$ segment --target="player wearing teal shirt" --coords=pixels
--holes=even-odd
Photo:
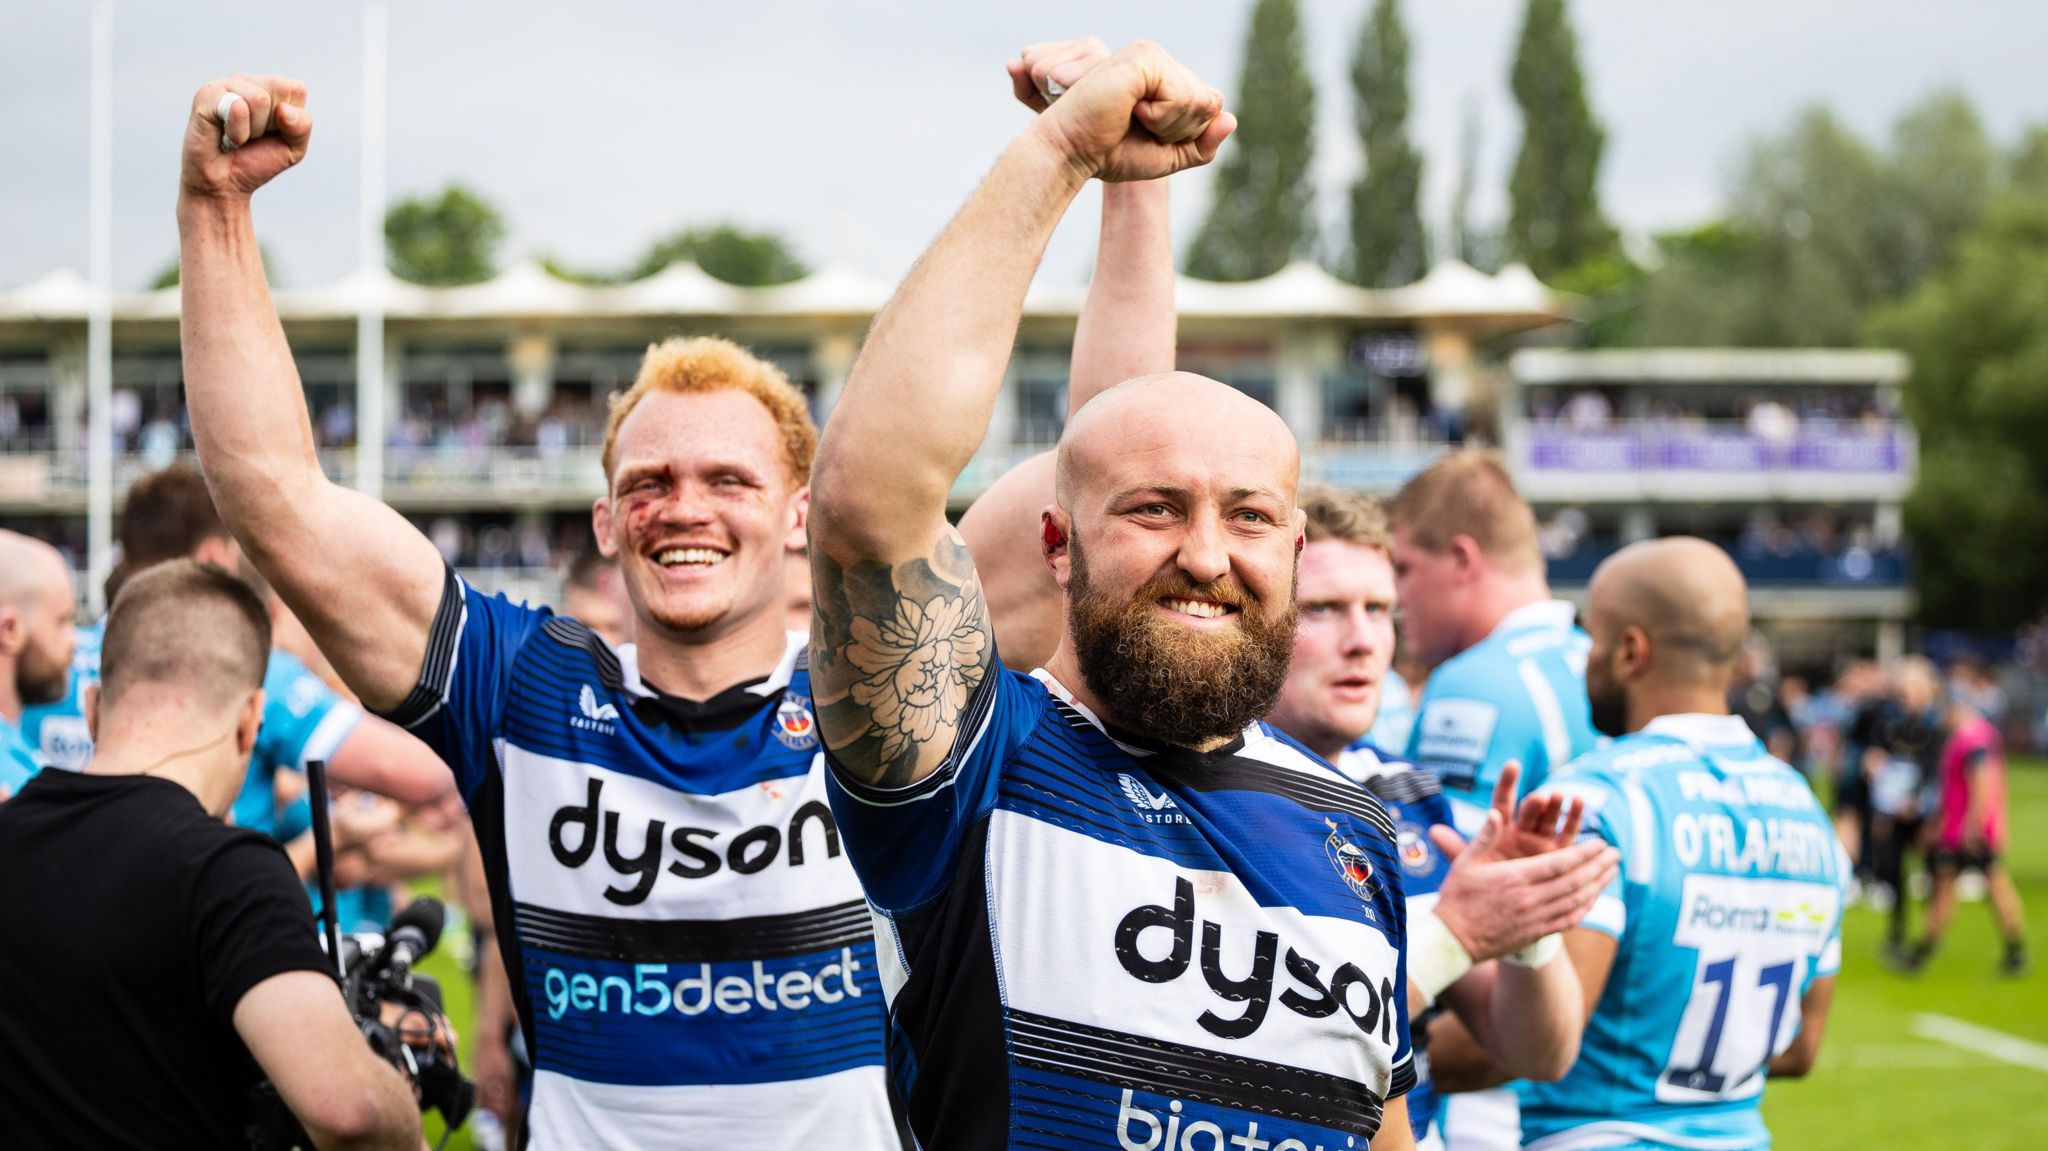
[[[40,770],[41,765],[13,725],[0,717],[0,800],[9,797]]]
[[[1771,1145],[1759,1108],[1767,1076],[1804,1075],[1815,1058],[1840,957],[1840,928],[1848,866],[1829,819],[1800,774],[1768,753],[1740,718],[1726,714],[1726,690],[1748,626],[1746,591],[1732,560],[1705,540],[1667,539],[1630,545],[1603,564],[1590,585],[1588,689],[1595,723],[1617,739],[1558,773],[1545,790],[1585,800],[1587,829],[1622,852],[1621,874],[1567,942],[1592,1003],[1578,1061],[1561,1082],[1523,1086],[1522,1129],[1528,1151],[1623,1147],[1747,1151]]]
[[[104,623],[103,619],[75,628],[75,645],[66,692],[63,698],[50,703],[29,706],[24,711],[20,727],[20,736],[47,765],[69,771],[80,771],[91,756],[93,743],[84,717],[83,689],[98,680]]]
[[[1424,689],[1407,745],[1407,755],[1438,776],[1453,797],[1484,805],[1505,762],[1521,762],[1525,790],[1539,786],[1549,773],[1597,744],[1584,693],[1584,667],[1590,640],[1574,623],[1575,609],[1566,601],[1544,600],[1511,610],[1482,641],[1449,658],[1434,671]]]

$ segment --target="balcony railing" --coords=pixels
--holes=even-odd
[[[603,482],[598,450],[585,448],[546,449],[526,447],[435,446],[386,448],[384,496],[396,502],[444,500],[460,504],[495,505],[527,499],[585,500],[603,493]],[[63,508],[82,504],[87,494],[87,460],[85,451],[8,451],[0,451],[0,505]],[[167,457],[129,453],[115,456],[112,484],[118,497],[139,477],[175,459],[191,462],[194,457],[189,452]],[[332,449],[318,453],[322,468],[333,481],[353,486],[358,474],[354,449]]]
[[[1788,554],[1732,552],[1731,556],[1751,587],[1901,587],[1909,581],[1910,561],[1903,551],[1892,549],[1875,550],[1853,547],[1830,553],[1803,548]],[[1583,545],[1568,555],[1547,560],[1548,578],[1558,585],[1579,585],[1588,582],[1597,566],[1619,549],[1614,545]]]
[[[1615,473],[1668,472],[1752,473],[1781,472],[1824,474],[1903,475],[1911,472],[1914,459],[1912,432],[1899,424],[1870,429],[1859,425],[1802,427],[1781,438],[1756,435],[1739,423],[1646,422],[1590,431],[1532,423],[1521,428],[1520,464],[1533,472]]]

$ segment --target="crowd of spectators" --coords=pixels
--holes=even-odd
[[[1774,443],[1790,442],[1802,429],[1839,434],[1860,430],[1874,434],[1888,431],[1899,418],[1882,393],[1836,388],[1774,390],[1768,393],[1729,392],[1724,396],[1672,398],[1636,389],[1618,390],[1584,387],[1565,392],[1544,388],[1529,390],[1527,402],[1528,419],[1535,425],[1589,433],[1611,430],[1617,423],[1648,424],[1677,429],[1704,430],[1711,426],[1740,424],[1750,434]]]

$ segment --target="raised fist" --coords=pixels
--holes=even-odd
[[[1235,117],[1223,110],[1223,97],[1155,44],[1140,40],[1090,69],[1039,118],[1038,126],[1073,165],[1108,182],[1155,179],[1210,162],[1236,125]]]
[[[1042,112],[1067,89],[1073,87],[1084,74],[1111,57],[1108,48],[1099,38],[1091,36],[1068,41],[1038,43],[1025,48],[1018,59],[1010,61],[1007,66],[1016,99],[1035,112]]]
[[[195,199],[245,199],[281,172],[299,162],[306,153],[312,129],[303,83],[281,77],[240,74],[204,85],[193,98],[183,144],[180,196]],[[231,93],[240,98],[226,103],[227,122],[220,119],[224,98]]]

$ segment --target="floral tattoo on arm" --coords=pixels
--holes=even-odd
[[[982,588],[962,537],[949,529],[929,557],[892,565],[868,561],[845,567],[814,549],[813,682],[823,735],[836,761],[857,778],[879,787],[903,787],[938,765],[955,740],[970,698],[987,676],[994,660],[994,646]]]

